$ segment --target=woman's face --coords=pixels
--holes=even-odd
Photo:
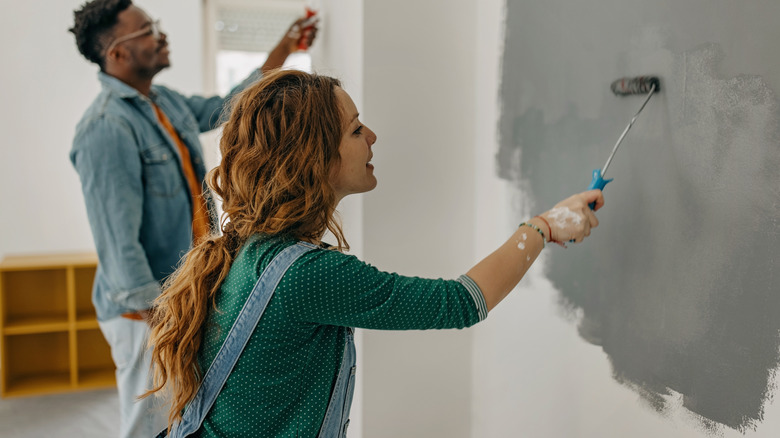
[[[373,173],[374,167],[370,162],[373,156],[371,147],[376,141],[377,135],[359,121],[357,108],[348,94],[341,87],[336,87],[335,92],[341,108],[346,127],[339,146],[340,160],[331,172],[330,181],[335,191],[338,201],[349,194],[362,193],[375,189],[377,180]]]

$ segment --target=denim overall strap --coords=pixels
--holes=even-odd
[[[317,247],[305,242],[300,242],[285,249],[273,259],[262,273],[226,338],[226,339],[206,373],[196,395],[186,408],[182,420],[173,427],[170,436],[172,438],[181,438],[186,437],[198,430],[221,390],[266,308],[279,282],[286,271],[299,256]]]
[[[319,434],[317,438],[345,438],[349,424],[349,414],[354,392],[356,365],[356,354],[354,342],[354,330],[348,326],[347,331],[343,357],[340,368]]]

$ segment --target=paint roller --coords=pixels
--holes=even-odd
[[[641,94],[647,96],[642,105],[628,124],[618,139],[611,153],[602,169],[594,169],[592,176],[592,180],[588,190],[595,189],[603,190],[607,183],[611,182],[613,179],[605,180],[604,177],[611,162],[620,145],[628,132],[654,93],[660,91],[660,81],[658,77],[652,76],[639,76],[630,78],[621,78],[614,81],[610,87],[614,94],[620,96],[627,96]],[[589,205],[592,210],[595,206],[595,202]]]

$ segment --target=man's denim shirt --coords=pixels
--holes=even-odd
[[[203,182],[206,171],[198,135],[217,126],[222,117],[223,105],[230,97],[186,97],[163,86],[153,86],[148,98],[115,77],[100,72],[98,76],[103,89],[87,110],[77,126],[70,158],[80,177],[89,220],[99,260],[92,296],[98,319],[104,321],[126,313],[149,308],[160,293],[161,282],[173,272],[192,243],[192,199],[182,170],[180,154],[173,140],[157,118],[151,102],[155,103],[170,120],[189,151],[197,178]],[[256,72],[230,93],[233,94],[259,78],[260,74]],[[214,219],[214,205],[207,189],[204,193]]]

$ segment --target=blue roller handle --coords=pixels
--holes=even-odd
[[[606,180],[602,178],[601,169],[594,169],[592,176],[592,180],[588,189],[589,190],[596,189],[603,190],[606,185],[614,179],[610,179]],[[592,211],[595,207],[595,202],[588,204]]]

